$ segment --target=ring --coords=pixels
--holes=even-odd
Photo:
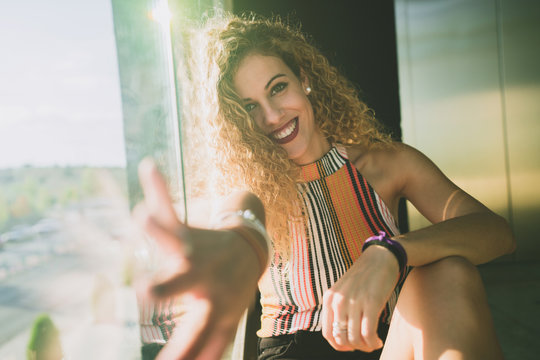
[[[348,327],[347,322],[342,322],[334,321],[332,324],[333,329],[336,329],[342,331],[347,330]]]
[[[340,331],[340,330],[333,329],[332,331],[332,335],[335,339],[336,338],[345,334],[347,334],[347,330],[345,329]]]
[[[336,337],[341,334],[349,332],[348,331],[348,327],[346,322],[340,322],[336,321],[332,323],[332,334],[335,338]]]

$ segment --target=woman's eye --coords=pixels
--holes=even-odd
[[[274,95],[282,91],[286,88],[288,84],[284,82],[281,82],[272,87],[271,91],[271,95]]]
[[[251,103],[250,104],[246,104],[244,107],[244,109],[248,112],[252,111],[255,107],[255,104]]]

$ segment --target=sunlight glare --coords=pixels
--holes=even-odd
[[[168,2],[167,0],[163,0],[158,2],[156,6],[151,12],[151,18],[155,21],[159,23],[164,26],[169,26],[172,16],[172,14],[168,6]]]

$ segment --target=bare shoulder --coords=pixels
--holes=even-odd
[[[413,162],[422,156],[420,152],[409,146],[402,143],[395,142],[395,143],[374,146],[368,149],[361,146],[355,146],[347,148],[347,152],[350,160],[361,173],[364,176],[375,180],[380,177],[393,178],[399,175],[403,169],[403,167],[406,163]]]
[[[449,181],[435,164],[426,156],[421,152],[413,147],[403,143],[396,142],[391,144],[382,146],[375,146],[363,152],[357,154],[353,152],[355,156],[354,160],[350,159],[363,175],[375,184],[383,183],[388,190],[396,197],[404,197],[408,198],[420,188],[424,186]]]
[[[447,191],[453,191],[457,188],[443,173],[432,160],[420,151],[406,144],[400,143],[397,147],[392,160],[390,160],[393,171],[397,171],[401,180],[401,187],[400,191],[402,195],[408,198],[415,192],[419,191],[427,186],[438,188],[447,188]]]
[[[471,213],[489,211],[486,207],[461,189],[446,176],[433,161],[420,151],[406,144],[396,144],[395,149],[386,155],[385,159],[387,172],[393,179],[399,197],[403,197],[410,201],[429,221],[436,223],[454,217]]]
[[[393,144],[384,145],[373,147],[368,148],[364,146],[360,145],[353,145],[345,147],[349,160],[359,168],[371,162],[369,161],[375,159],[386,154],[389,155],[396,150],[396,146],[394,145],[401,146],[397,143]]]
[[[351,147],[347,149],[350,160],[358,170],[390,208],[393,213],[397,210],[399,199],[405,198],[411,202],[426,218],[435,223],[451,217],[462,215],[468,213],[488,210],[481,204],[463,191],[448,178],[443,173],[429,158],[420,151],[408,145],[401,143],[393,143],[385,146],[375,146],[369,149],[358,147]]]

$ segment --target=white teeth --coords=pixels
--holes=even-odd
[[[296,118],[295,120],[291,122],[289,126],[288,126],[284,129],[278,133],[274,133],[273,136],[275,139],[279,140],[284,138],[290,135],[294,130],[296,126],[297,122]]]

